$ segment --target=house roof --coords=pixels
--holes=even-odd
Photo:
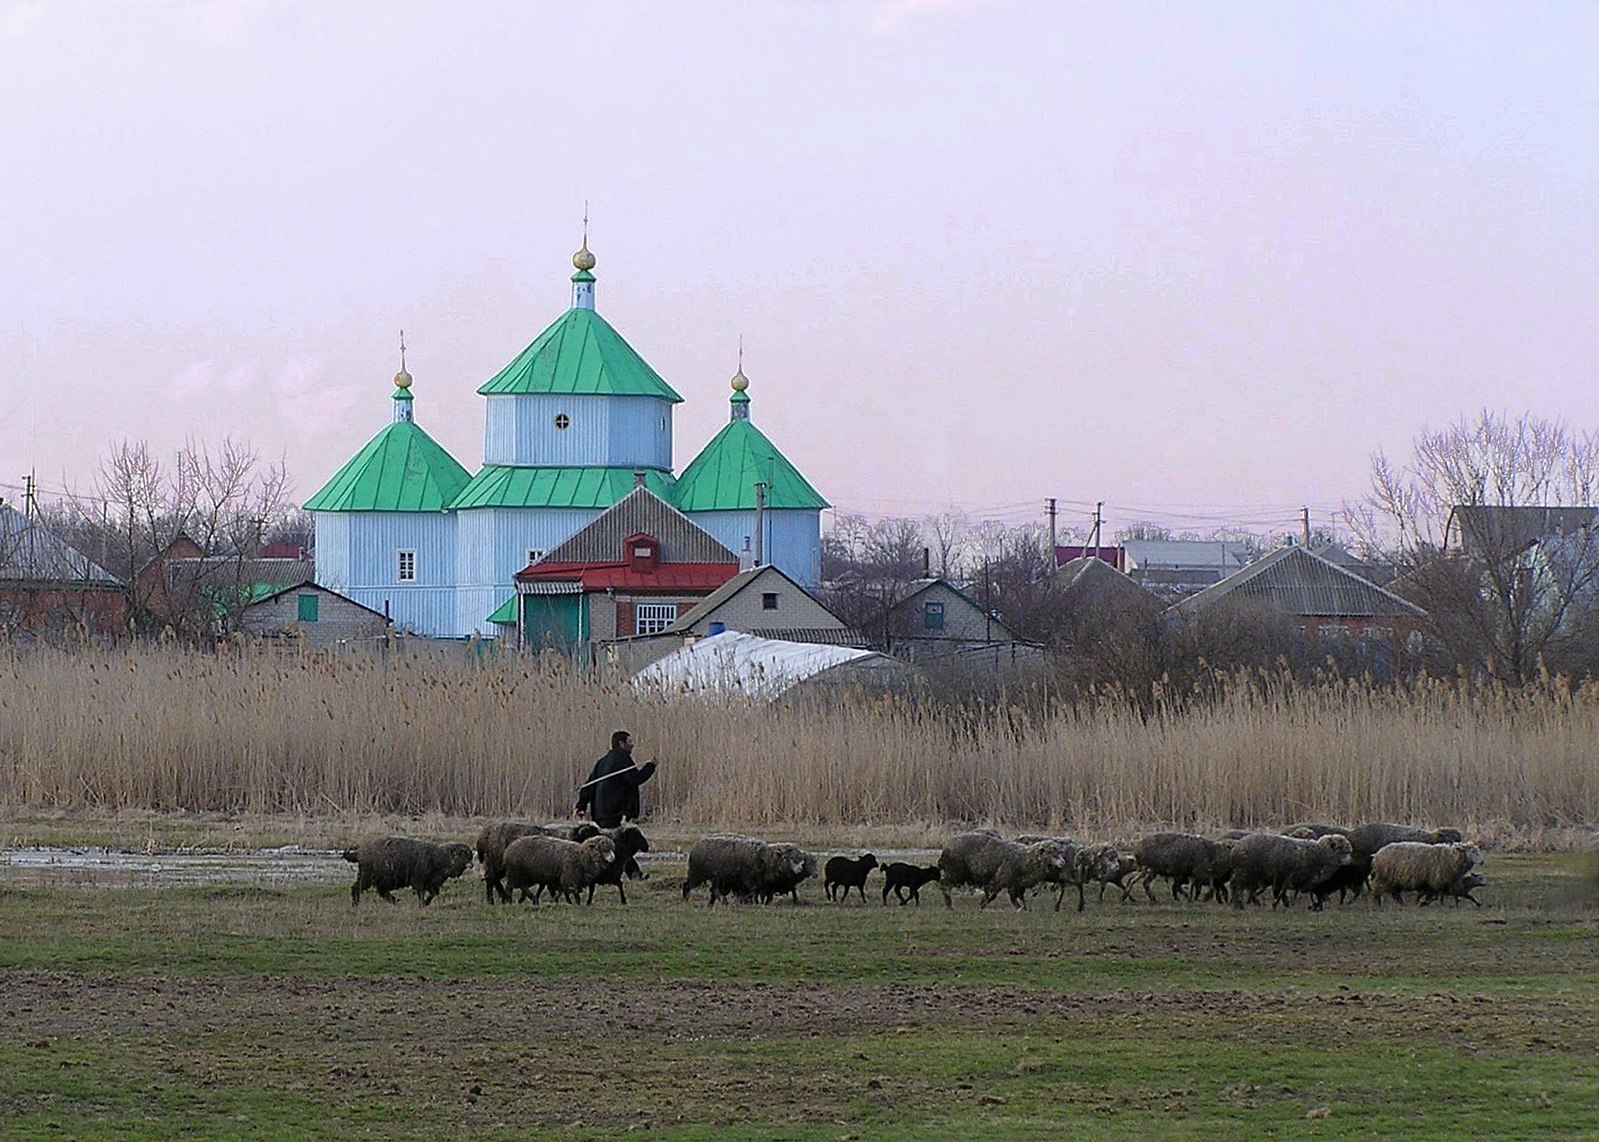
[[[1452,509],[1446,530],[1458,533],[1463,548],[1470,554],[1498,558],[1518,554],[1536,542],[1558,534],[1569,534],[1594,526],[1599,514],[1593,506],[1481,505],[1458,505]]]
[[[683,400],[655,371],[595,310],[574,306],[555,321],[505,367],[476,391],[482,395],[563,394],[655,397],[677,403]]]
[[[386,623],[390,621],[388,616],[345,595],[307,579],[301,582],[285,586],[276,584],[252,584],[245,606],[255,606],[272,600],[289,593],[302,591],[309,588],[323,595],[330,596],[382,618]]]
[[[1206,570],[1237,569],[1248,561],[1248,548],[1243,543],[1215,540],[1127,540],[1122,543],[1127,569],[1160,570],[1202,569]]]
[[[771,700],[797,685],[839,667],[873,670],[889,677],[903,676],[904,667],[881,654],[856,648],[776,640],[730,631],[698,640],[655,661],[636,674],[633,683],[636,687],[672,695],[695,695],[712,698],[740,695],[761,700]]]
[[[546,553],[543,562],[564,563],[610,562],[619,558],[628,539],[642,533],[659,541],[661,559],[668,562],[737,563],[738,556],[647,486],[634,488],[589,524]]]
[[[1229,597],[1266,602],[1285,613],[1305,617],[1384,618],[1388,617],[1423,618],[1426,613],[1417,606],[1298,545],[1280,548],[1175,605],[1180,613],[1192,614]]]
[[[1055,578],[1065,599],[1074,602],[1080,600],[1093,605],[1115,604],[1120,603],[1160,606],[1155,596],[1142,585],[1104,560],[1093,556],[1083,556],[1068,561],[1056,571]]]
[[[621,467],[519,467],[490,465],[485,467],[463,487],[448,506],[454,509],[501,507],[520,507],[595,509],[609,508],[627,494],[635,482],[634,469]],[[669,501],[673,498],[671,474],[649,468],[646,472],[646,486],[658,496]]]
[[[555,582],[575,582],[584,593],[609,589],[637,591],[694,592],[711,592],[738,573],[738,563],[661,563],[648,573],[635,571],[629,562],[552,563],[542,559],[514,576],[519,589]],[[540,593],[532,590],[523,593]]]
[[[71,582],[77,585],[120,586],[120,580],[48,530],[39,522],[6,505],[0,505],[0,580],[48,583]]]
[[[467,470],[413,421],[395,421],[379,432],[303,505],[306,511],[441,511],[472,480]]]
[[[766,436],[748,420],[734,420],[727,424],[685,468],[677,481],[673,501],[685,512],[720,510],[754,510],[756,482],[766,483],[765,508],[775,510],[821,510],[830,506]]]
[[[662,633],[688,633],[693,627],[707,618],[717,609],[760,580],[780,579],[788,587],[805,595],[823,611],[830,615],[830,611],[784,572],[771,564],[742,571],[724,583],[699,603],[691,614],[682,617]],[[836,631],[854,634],[841,619],[837,621]],[[811,629],[835,629],[831,628],[806,628]],[[781,637],[776,634],[767,637]]]

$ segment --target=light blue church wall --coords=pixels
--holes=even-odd
[[[666,471],[671,469],[672,403],[648,397],[547,395],[488,396],[485,435],[485,464],[505,466],[594,466],[650,468]],[[567,428],[558,428],[556,418],[566,416]]]
[[[454,624],[459,637],[475,633],[493,634],[495,629],[484,621],[514,590],[513,576],[528,565],[530,551],[547,552],[602,514],[596,509],[508,508],[475,508],[456,511],[457,523],[456,579],[460,596]]]
[[[455,517],[445,512],[315,512],[317,583],[342,593],[364,605],[390,616],[396,629],[432,636],[448,636],[454,633]],[[401,582],[399,552],[414,552],[414,579]]]
[[[764,538],[762,555],[765,563],[776,566],[807,590],[815,590],[821,583],[820,513],[812,510],[774,510],[763,512]],[[755,514],[753,510],[707,511],[688,513],[690,519],[741,557],[747,549],[753,555],[755,544]]]

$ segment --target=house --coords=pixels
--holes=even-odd
[[[1599,519],[1599,513],[1593,506],[1485,505],[1457,505],[1452,508],[1445,526],[1445,548],[1475,560],[1497,561],[1518,555],[1534,545],[1556,536],[1568,536],[1592,530]]]
[[[630,673],[659,658],[701,638],[733,631],[786,642],[866,648],[866,636],[841,620],[778,567],[766,566],[744,569],[684,613],[677,621],[657,635],[618,639],[606,646],[607,658],[616,667]]]
[[[719,541],[651,490],[642,474],[633,491],[576,534],[514,575],[515,595],[488,620],[517,632],[513,641],[528,649],[564,649],[638,635],[661,634],[739,572],[738,558]]]
[[[129,629],[126,588],[118,579],[44,527],[39,520],[0,503],[0,635],[10,638],[36,638],[74,631],[104,638],[124,637]]]
[[[860,647],[866,646],[864,635],[844,622],[778,567],[768,565],[742,571],[709,595],[663,633],[688,638],[707,636],[725,630],[739,631],[770,639]]]
[[[750,384],[741,367],[732,378],[728,424],[675,476],[673,414],[682,397],[596,310],[595,259],[585,241],[573,261],[570,307],[476,391],[485,399],[483,464],[472,474],[415,422],[413,380],[403,361],[394,379],[391,420],[304,504],[315,520],[316,580],[394,618],[398,627],[433,637],[464,638],[506,626],[505,602],[515,574],[540,561],[631,492],[638,472],[656,498],[676,508],[727,549],[779,567],[807,586],[820,581],[820,514],[829,504],[752,422]],[[563,604],[564,621],[577,622],[578,612]]]
[[[1427,613],[1399,596],[1298,545],[1280,547],[1210,587],[1179,602],[1172,610],[1185,618],[1196,619],[1217,608],[1243,606],[1292,619],[1301,632],[1315,641],[1341,645],[1383,648],[1381,658],[1408,645],[1421,629]]]
[[[1170,603],[1218,582],[1247,565],[1252,557],[1247,544],[1232,541],[1170,540],[1126,540],[1123,544],[1123,560],[1121,567],[1130,577]]]
[[[261,558],[243,554],[209,555],[189,536],[180,532],[158,555],[141,568],[135,579],[134,602],[140,621],[153,626],[165,626],[194,635],[211,635],[233,629],[242,608],[279,590],[314,581],[315,563],[308,558]]]
[[[1133,609],[1148,611],[1161,609],[1162,604],[1147,588],[1108,561],[1094,555],[1076,557],[1065,563],[1055,572],[1054,579],[1062,605],[1078,613],[1104,612]]]
[[[252,637],[291,641],[308,650],[365,643],[374,645],[386,636],[391,623],[387,617],[338,593],[308,580],[288,586],[269,586],[241,609],[237,622],[239,631]]]
[[[886,652],[914,663],[1002,648],[1008,657],[1036,657],[1039,647],[1022,639],[996,616],[985,610],[948,580],[931,577],[914,583],[906,597],[889,609],[882,626]]]

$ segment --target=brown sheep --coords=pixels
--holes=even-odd
[[[358,905],[362,892],[370,888],[388,903],[398,903],[390,892],[407,886],[413,889],[421,905],[426,906],[436,897],[447,880],[461,876],[472,863],[472,848],[462,843],[439,844],[397,837],[386,837],[367,841],[342,853],[344,859],[358,865],[357,877],[351,889],[352,906]]]
[[[520,892],[519,900],[530,900],[537,905],[544,889],[549,889],[552,900],[580,898],[581,892],[601,880],[617,862],[616,843],[607,835],[592,836],[580,843],[534,833],[514,840],[505,851],[505,883],[510,890]]]
[[[1262,833],[1239,840],[1232,848],[1230,866],[1230,890],[1235,907],[1242,909],[1246,893],[1251,903],[1258,903],[1257,892],[1268,886],[1273,890],[1273,905],[1286,904],[1289,892],[1310,892],[1313,896],[1312,910],[1321,910],[1324,897],[1315,894],[1318,887],[1351,861],[1351,846],[1347,838],[1334,833],[1312,840]]]
[[[542,835],[580,842],[598,834],[600,830],[591,822],[580,822],[573,825],[558,823],[541,825],[529,822],[503,821],[487,824],[477,837],[476,852],[483,869],[486,902],[493,904],[497,895],[503,903],[511,903],[511,895],[503,885],[505,849],[515,840],[528,835]]]

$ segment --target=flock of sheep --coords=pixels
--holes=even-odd
[[[1341,904],[1367,891],[1378,904],[1412,893],[1421,904],[1447,898],[1479,903],[1473,892],[1487,882],[1478,868],[1482,853],[1456,830],[1381,823],[1347,827],[1300,823],[1278,833],[1234,830],[1215,838],[1167,831],[1145,836],[1128,853],[1108,844],[1081,844],[1071,838],[1025,835],[1009,838],[986,828],[953,836],[932,866],[895,862],[882,866],[881,902],[920,903],[920,888],[937,881],[947,907],[953,904],[952,889],[980,892],[984,908],[1002,893],[1020,910],[1034,890],[1056,889],[1055,909],[1074,888],[1079,912],[1085,908],[1087,887],[1098,884],[1100,900],[1113,884],[1127,901],[1139,886],[1152,903],[1154,881],[1168,881],[1172,898],[1260,904],[1267,889],[1274,908],[1304,896],[1317,911],[1336,893]],[[426,906],[449,880],[464,874],[476,856],[482,867],[487,902],[558,900],[592,903],[597,887],[614,886],[626,904],[625,879],[643,878],[636,859],[650,845],[636,824],[605,830],[586,822],[575,825],[500,822],[483,828],[475,848],[394,837],[371,840],[342,854],[359,868],[350,893],[354,905],[367,889],[394,903],[393,890],[410,888]],[[730,835],[710,835],[697,840],[689,852],[682,898],[705,885],[712,906],[720,900],[768,903],[783,895],[798,903],[800,884],[818,874],[817,857],[796,845]],[[824,893],[829,900],[847,901],[853,892],[865,903],[866,881],[879,862],[870,852],[857,857],[833,856],[822,869]]]

